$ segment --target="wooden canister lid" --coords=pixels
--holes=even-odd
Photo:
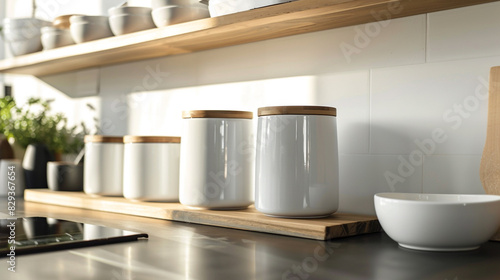
[[[182,138],[178,137],[166,136],[140,136],[126,135],[128,136],[124,136],[123,141],[125,143],[180,143]]]
[[[258,116],[283,115],[316,115],[335,116],[337,115],[336,108],[332,107],[320,106],[274,106],[272,107],[262,107],[258,109]]]
[[[89,142],[96,143],[123,143],[123,137],[119,136],[113,136],[93,135],[86,135],[84,138],[84,142],[87,143],[91,143]]]
[[[252,119],[253,117],[253,113],[248,111],[232,111],[210,110],[193,110],[191,111],[183,111],[182,116],[183,119],[198,118],[227,118],[248,119]]]

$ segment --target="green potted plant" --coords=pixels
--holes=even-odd
[[[22,106],[18,106],[12,97],[5,97],[0,99],[0,132],[4,134],[7,138],[14,139],[15,143],[24,149],[31,144],[45,144],[49,150],[56,155],[56,159],[60,159],[60,155],[69,154],[77,154],[84,146],[83,136],[91,133],[90,129],[82,122],[80,124],[69,126],[67,117],[62,113],[51,113],[51,104],[53,100],[45,100],[38,98],[31,98]],[[96,110],[89,104],[87,104],[88,108],[93,111]],[[97,124],[95,129],[98,130]],[[98,119],[94,118],[95,122]]]

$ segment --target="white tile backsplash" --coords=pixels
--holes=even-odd
[[[500,64],[500,57],[484,58],[436,63],[432,63],[372,70],[371,85],[371,153],[376,154],[406,154],[418,148],[415,142],[429,138],[435,129],[444,129],[448,139],[442,143],[436,143],[435,149],[431,154],[443,154],[478,155],[482,153],[486,132],[487,102],[486,98],[487,90],[487,83],[490,67]]]
[[[391,20],[387,21],[322,31],[211,50],[110,66],[89,70],[88,75],[79,77],[77,73],[62,74],[43,78],[44,82],[29,76],[5,75],[4,82],[13,84],[14,96],[21,103],[31,96],[56,98],[55,108],[65,111],[72,121],[88,121],[93,117],[84,104],[89,103],[96,107],[104,134],[180,135],[182,110],[211,109],[254,110],[258,107],[274,105],[325,105],[337,107],[340,161],[340,211],[373,214],[373,195],[378,192],[411,192],[482,193],[478,176],[479,160],[485,140],[487,104],[485,98],[489,67],[500,64],[499,13],[500,3],[492,3],[464,8]],[[115,0],[93,1],[86,4],[86,13],[103,13]],[[59,11],[69,12],[82,6],[69,1],[74,4],[55,8]],[[17,9],[16,16],[24,13],[13,0],[9,0],[7,9]],[[419,151],[426,148],[432,150],[422,163]],[[420,146],[414,141],[425,141]]]
[[[482,186],[479,175],[479,167],[481,159],[480,155],[476,156],[430,156],[425,159],[423,173],[423,193],[442,193],[446,194],[450,193],[455,194],[484,194],[485,192]]]
[[[328,74],[319,75],[316,77],[317,81],[316,94],[317,98],[315,103],[323,105],[332,106],[337,109],[337,122],[339,153],[344,153],[365,154],[369,153],[370,129],[370,98],[369,94],[370,88],[369,80],[370,74],[368,70],[358,71]]]
[[[427,60],[430,62],[436,61],[464,59],[477,57],[494,56],[500,55],[500,36],[497,35],[500,28],[500,2],[485,4],[433,13],[428,14]]]
[[[408,173],[400,173],[398,169],[404,160],[400,159],[409,157],[406,155],[341,155],[339,158],[340,173],[339,212],[346,212],[375,215],[373,198],[374,194],[382,192],[413,192],[418,193],[422,192],[422,165],[414,167],[412,171],[408,171]],[[400,182],[394,183],[393,176],[398,176],[402,178]]]

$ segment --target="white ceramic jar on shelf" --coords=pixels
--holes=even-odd
[[[125,198],[134,200],[153,201],[166,201],[173,202],[179,200],[179,175],[180,137],[154,136],[124,136],[124,164],[123,187],[123,193]]]
[[[240,111],[213,111],[200,110],[183,112],[183,126],[180,167],[180,202],[185,205],[198,208],[215,209],[242,209],[248,207],[253,201],[253,165],[252,112]]]
[[[338,190],[339,186],[338,171],[338,156],[336,124],[336,109],[331,107],[313,106],[280,106],[259,108],[258,113],[257,146],[255,178],[255,206],[258,211],[270,216],[294,218],[308,218],[328,216],[335,212],[338,207]]]
[[[88,194],[95,195],[123,196],[123,187],[122,183],[123,175],[123,137],[95,135],[88,135],[84,137],[85,145],[84,178],[84,192]]]

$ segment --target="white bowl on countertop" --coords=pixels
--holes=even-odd
[[[75,43],[72,37],[69,29],[62,29],[54,27],[44,27],[40,30],[42,31],[41,39],[44,50],[47,50],[75,44]]]
[[[157,27],[162,27],[175,24],[196,20],[210,17],[209,13],[207,8],[203,8],[183,6],[165,6],[153,10],[152,13],[153,21]]]
[[[116,7],[109,9],[109,23],[112,31],[114,35],[119,35],[136,32],[138,31],[155,28],[151,13],[153,9],[145,7],[138,7],[127,6],[123,7]]]
[[[494,235],[500,225],[500,196],[486,195],[425,194],[410,193],[379,193],[374,196],[376,214],[385,232],[402,247],[418,250],[435,251],[462,251],[476,249]]]
[[[109,20],[107,16],[80,16],[76,15],[70,17],[70,29],[73,40],[77,43],[81,43],[113,36],[112,32],[109,25]]]

